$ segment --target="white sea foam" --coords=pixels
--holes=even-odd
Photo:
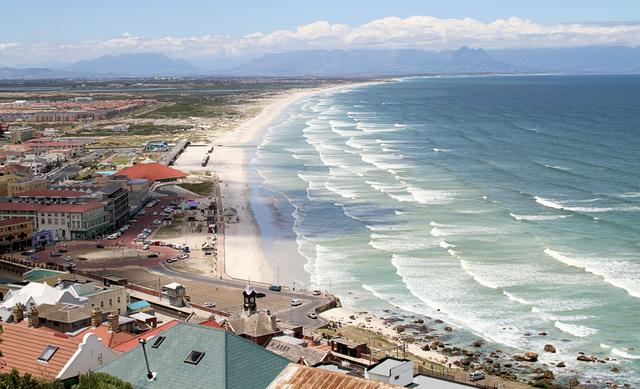
[[[514,295],[514,294],[503,290],[503,294],[511,301],[519,303],[525,305],[531,305],[531,302],[520,297]]]
[[[600,345],[601,348],[606,349],[611,349],[612,347],[612,346],[602,343]]]
[[[570,266],[582,269],[587,272],[601,277],[610,285],[626,290],[631,296],[640,298],[640,266],[625,260],[614,259],[573,256],[569,254],[556,251],[549,248],[545,248],[544,253],[560,262]]]
[[[514,219],[518,221],[546,221],[562,219],[572,216],[570,215],[520,215],[512,213],[510,213],[510,216]]]
[[[587,337],[596,334],[598,331],[595,329],[589,327],[573,324],[566,323],[559,321],[554,322],[554,326],[562,331],[577,337]]]
[[[453,247],[454,249],[455,245],[449,243],[444,240],[441,240],[439,244],[440,247],[444,249],[448,249]]]
[[[451,202],[455,196],[455,194],[446,191],[438,190],[430,190],[414,187],[407,187],[406,189],[418,203],[425,204],[445,204]]]
[[[617,348],[612,348],[611,351],[611,355],[627,359],[631,359],[636,360],[640,359],[640,355],[632,354],[629,353],[623,350],[621,350]]]
[[[551,169],[555,170],[559,170],[565,172],[571,171],[571,169],[569,168],[564,167],[556,165],[544,164],[542,165],[544,166]]]
[[[623,212],[635,212],[640,211],[640,206],[627,206],[605,207],[581,207],[569,206],[557,201],[537,196],[535,196],[535,201],[539,204],[549,208],[568,211],[574,212],[595,213],[600,213],[616,211]],[[593,200],[589,200],[590,203]]]
[[[370,235],[371,239],[369,243],[370,246],[378,250],[386,251],[392,253],[416,251],[434,247],[434,242],[425,240],[419,236],[413,235],[390,235],[374,233]]]

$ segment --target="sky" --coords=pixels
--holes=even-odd
[[[1,6],[2,20],[0,27],[0,65],[74,61],[106,54],[155,51],[182,58],[256,56],[263,53],[315,48],[407,47],[439,50],[467,44],[471,46],[489,48],[580,46],[589,45],[640,45],[640,0],[535,0],[415,0],[376,1],[342,0],[308,1],[304,0],[220,1],[131,0],[89,1],[71,0],[55,1],[31,0],[27,1],[9,1]]]

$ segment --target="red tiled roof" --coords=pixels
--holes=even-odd
[[[223,327],[215,321],[213,320],[206,320],[206,321],[199,323],[201,325],[219,329],[222,329]]]
[[[136,347],[139,343],[139,339],[148,339],[149,337],[157,335],[167,330],[177,324],[178,324],[178,320],[172,320],[168,322],[163,324],[132,339],[126,342],[120,344],[112,348],[113,350],[121,352],[126,352]]]
[[[113,348],[124,343],[136,338],[136,335],[126,332],[115,332],[109,331],[108,326],[102,325],[96,328],[90,327],[83,331],[74,335],[74,338],[83,339],[85,335],[91,333],[95,334],[106,347]]]
[[[115,174],[115,176],[126,176],[130,179],[138,179],[142,178],[154,181],[159,180],[183,178],[187,176],[187,174],[178,170],[172,168],[159,163],[140,163],[124,169]]]
[[[72,197],[74,198],[88,196],[88,194],[83,192],[70,190],[53,190],[45,189],[43,190],[31,190],[15,194],[14,197]]]
[[[50,212],[73,213],[82,213],[87,211],[104,207],[103,203],[97,202],[90,202],[82,204],[66,204],[44,205],[28,203],[2,202],[0,205],[0,211],[31,211]]]
[[[82,338],[71,338],[63,334],[46,330],[37,329],[18,324],[8,324],[4,322],[1,347],[3,364],[0,365],[0,372],[9,372],[14,368],[23,374],[28,373],[49,380],[54,379],[77,350]],[[46,363],[36,361],[48,344],[59,348]]]
[[[0,221],[0,226],[6,226],[18,224],[27,222],[31,222],[31,218],[19,217],[14,217],[16,218],[12,218],[1,220]]]

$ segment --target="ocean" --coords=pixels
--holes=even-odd
[[[313,96],[293,106],[284,121],[268,129],[251,163],[262,181],[252,189],[274,199],[274,209],[285,218],[291,232],[280,237],[294,244],[308,278],[297,283],[333,292],[341,298],[344,305],[381,314],[388,308],[400,314],[442,319],[455,329],[448,339],[463,346],[482,336],[494,347],[514,352],[537,351],[542,363],[566,362],[567,369],[552,368],[555,374],[599,381],[610,380],[640,385],[640,97],[640,76],[592,76],[534,76],[410,78]],[[576,362],[578,352],[610,359],[606,364]],[[555,355],[541,351],[548,342],[557,348]]]

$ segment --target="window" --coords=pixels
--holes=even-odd
[[[201,361],[205,354],[204,352],[196,351],[191,351],[191,352],[184,361],[186,363],[192,364],[196,365]]]
[[[47,345],[43,351],[37,359],[39,361],[43,362],[47,362],[51,359],[58,349],[58,347],[57,346]]]
[[[112,299],[109,299],[109,305],[112,306]]]
[[[101,308],[105,307],[104,306],[104,302],[102,300],[100,303]]]
[[[154,348],[158,348],[162,343],[165,339],[167,337],[163,336],[160,336],[156,338],[151,347]]]

